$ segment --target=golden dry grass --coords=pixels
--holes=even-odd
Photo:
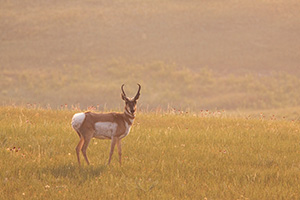
[[[106,166],[109,150],[109,141],[93,140],[88,148],[88,155],[91,162],[91,166],[78,167],[75,153],[75,147],[78,141],[78,135],[70,128],[70,120],[74,111],[69,111],[0,107],[0,155],[1,159],[0,188],[0,199],[174,199],[300,199],[300,182],[299,136],[300,126],[299,122],[279,120],[251,119],[228,117],[224,114],[212,115],[203,115],[160,113],[139,113],[130,134],[123,141],[123,165],[119,166],[116,153],[110,166]]]

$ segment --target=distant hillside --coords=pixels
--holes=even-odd
[[[299,10],[300,0],[290,0],[265,1],[257,0],[218,0],[210,1],[194,0],[180,1],[166,0],[162,1],[154,0],[130,0],[126,1],[118,0],[111,1],[101,0],[91,0],[87,1],[71,0],[62,1],[56,0],[44,1],[28,0],[26,1],[1,1],[0,12],[0,67],[26,68],[59,67],[66,65],[78,65],[86,67],[105,67],[107,63],[114,59],[125,59],[135,64],[144,64],[156,61],[162,61],[166,63],[174,63],[197,71],[203,68],[212,69],[218,73],[236,73],[245,74],[249,72],[267,74],[271,71],[285,71],[299,75],[300,51],[300,14]]]
[[[34,103],[58,107],[62,104],[79,104],[83,107],[94,105],[110,108],[121,107],[123,103],[120,98],[120,84],[125,83],[128,94],[134,96],[137,82],[142,83],[141,108],[172,107],[179,109],[209,109],[213,108],[242,109],[282,108],[300,106],[299,82],[300,72],[300,22],[300,1],[294,0],[263,1],[259,0],[202,1],[198,0],[177,1],[169,0],[142,0],[115,1],[95,0],[84,1],[74,0],[60,1],[56,0],[46,1],[30,0],[26,1],[1,1],[0,12],[0,100],[1,104],[22,103]]]
[[[121,91],[120,88],[121,84],[125,83],[125,90],[128,96],[134,96],[137,90],[136,82],[142,84],[141,96],[139,106],[145,109],[154,109],[158,107],[166,108],[199,110],[206,109],[225,109],[229,110],[244,109],[261,109],[282,108],[300,106],[300,80],[297,76],[283,72],[276,72],[266,75],[259,75],[249,73],[245,75],[221,75],[209,69],[205,69],[195,72],[189,69],[175,65],[171,65],[161,62],[156,62],[143,65],[135,65],[126,63],[126,61],[115,61],[108,64],[105,68],[77,66],[79,65],[51,68],[43,68],[37,69],[33,68],[18,70],[13,70],[9,68],[1,68],[0,81],[0,102],[7,104],[13,103],[22,104],[40,104],[44,106],[50,104],[52,108],[56,108],[63,104],[74,105],[80,104],[81,108],[85,108],[92,105],[96,106],[99,105],[100,109],[108,109],[123,108],[123,103],[120,96]]]

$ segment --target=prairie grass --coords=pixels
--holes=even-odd
[[[0,169],[0,199],[300,199],[300,160],[299,156],[300,126],[299,122],[279,120],[251,119],[228,117],[222,115],[209,117],[195,114],[148,113],[139,112],[129,135],[123,139],[123,165],[119,166],[117,154],[114,154],[111,165],[107,166],[110,141],[93,139],[88,149],[88,155],[91,163],[90,167],[85,164],[79,169],[74,149],[80,139],[70,126],[70,120],[75,111],[63,110],[29,109],[18,107],[0,107]]]

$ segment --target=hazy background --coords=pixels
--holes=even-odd
[[[123,105],[120,95],[120,85],[126,83],[125,89],[129,97],[135,94],[139,82],[142,86],[140,106],[148,109],[173,107],[177,109],[185,109],[200,110],[205,109],[250,110],[295,108],[300,106],[300,1],[296,0],[154,0],[87,0],[83,1],[71,0],[51,0],[47,1],[31,0],[0,0],[0,102],[4,105],[13,103],[18,104],[40,104],[44,106],[48,104],[55,108],[65,104],[71,105],[80,104],[82,108],[92,105],[114,109]]]

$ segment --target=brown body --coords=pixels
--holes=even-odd
[[[98,113],[86,112],[85,115],[86,115],[86,119],[82,125],[82,126],[87,128],[88,129],[95,129],[94,124],[98,122],[107,122],[116,123],[118,128],[116,132],[113,136],[118,137],[122,136],[126,129],[126,124],[127,124],[131,126],[135,117],[124,112],[125,113]]]
[[[139,89],[136,96],[132,99],[127,98],[123,89],[123,84],[122,87],[122,97],[125,102],[125,109],[124,113],[94,113],[90,112],[80,113],[75,114],[72,119],[72,126],[78,134],[80,138],[80,140],[76,148],[76,152],[79,165],[80,165],[80,151],[82,151],[84,158],[89,165],[88,157],[87,159],[86,151],[90,141],[93,137],[101,139],[111,139],[111,145],[108,164],[111,162],[111,158],[114,151],[115,144],[118,147],[119,161],[121,165],[121,156],[122,152],[121,147],[121,139],[128,135],[129,133],[135,117],[136,105],[137,100],[139,97],[141,88],[139,84]]]

